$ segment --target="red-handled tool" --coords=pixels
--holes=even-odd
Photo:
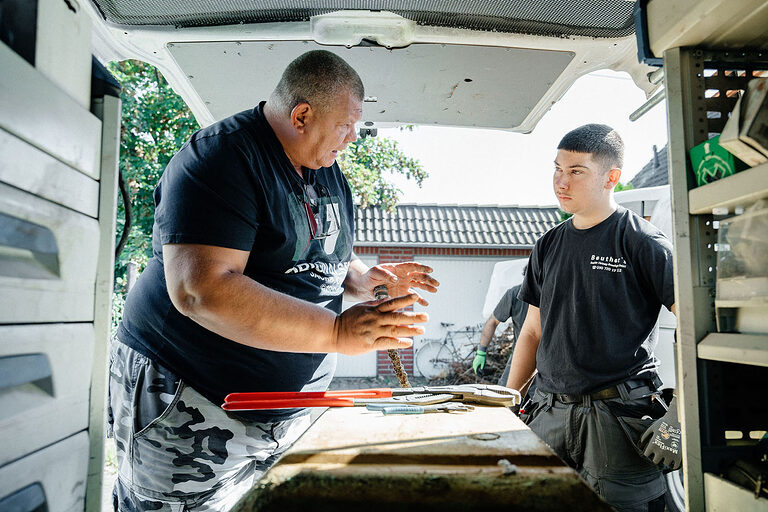
[[[297,391],[295,392],[247,392],[231,393],[225,397],[225,403],[242,402],[246,401],[259,400],[290,399],[299,398],[303,399],[314,398],[384,398],[393,396],[391,388],[370,388],[371,389],[335,390],[308,392]]]
[[[230,402],[225,402],[222,406],[223,409],[228,411],[245,410],[279,409],[288,408],[325,407],[350,407],[356,405],[354,399],[344,398],[287,398],[283,399],[249,400]]]
[[[376,395],[370,396],[359,392],[365,390],[352,390],[351,395],[343,396],[337,391],[334,396],[296,396],[294,392],[286,392],[287,397],[278,392],[267,392],[268,397],[259,396],[263,393],[248,393],[246,399],[240,399],[243,394],[234,394],[234,400],[228,399],[233,395],[228,396],[222,408],[229,411],[317,407],[336,407],[365,406],[371,404],[401,405],[405,404],[428,405],[447,402],[455,397],[450,394],[435,394],[429,393],[400,396],[393,396],[387,389],[385,394],[378,390]],[[309,392],[309,394],[322,395],[323,392]]]
[[[444,403],[449,401],[497,406],[513,406],[520,403],[520,395],[517,390],[491,385],[470,384],[454,386],[429,386],[413,388],[382,388],[309,392],[257,392],[233,393],[227,396],[222,407],[227,411],[314,407],[336,407],[363,406],[371,404],[390,405],[428,405]]]

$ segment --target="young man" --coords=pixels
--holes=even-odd
[[[411,345],[410,337],[424,331],[414,323],[426,322],[426,315],[397,311],[416,302],[426,304],[411,287],[436,291],[430,268],[413,262],[367,268],[353,253],[353,202],[350,188],[334,159],[355,137],[355,124],[362,116],[363,85],[357,73],[339,57],[329,51],[311,51],[290,62],[269,100],[197,132],[170,161],[156,190],[153,257],[126,300],[124,315],[111,351],[109,416],[116,440],[119,472],[113,495],[115,511],[229,511],[254,482],[309,426],[308,410],[271,410],[240,414],[227,413],[219,407],[227,393],[238,391],[274,391],[325,390],[333,375],[337,353],[352,354]],[[374,286],[387,283],[392,300],[363,303],[341,312],[342,293],[372,302]]]
[[[519,296],[530,307],[516,346],[507,386],[520,390],[538,369],[537,388],[523,415],[525,422],[569,464],[577,469],[598,494],[619,511],[663,511],[665,483],[657,463],[642,455],[636,446],[641,434],[656,432],[649,424],[666,413],[658,394],[657,360],[653,353],[657,340],[656,322],[662,304],[674,312],[672,245],[661,232],[645,220],[615,203],[612,192],[621,175],[624,147],[620,136],[609,126],[589,124],[565,134],[558,147],[553,184],[561,209],[574,215],[542,236],[535,244]]]

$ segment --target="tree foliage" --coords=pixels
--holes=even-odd
[[[124,250],[116,262],[116,276],[122,285],[127,262],[134,261],[143,269],[151,255],[151,237],[154,214],[153,191],[165,167],[171,158],[199,126],[184,102],[172,89],[157,69],[146,63],[134,60],[109,64],[109,69],[122,86],[122,124],[121,128],[120,169],[129,191],[133,221]],[[119,200],[117,218],[118,239],[125,224],[125,207]]]
[[[410,179],[414,179],[420,187],[428,175],[418,161],[403,154],[395,140],[389,138],[379,137],[374,138],[368,137],[350,144],[344,152],[339,156],[339,164],[347,179],[359,205],[364,208],[370,205],[377,205],[389,211],[393,211],[398,202],[401,191],[393,184],[386,179],[389,174],[401,174]]]
[[[154,214],[153,192],[164,169],[172,157],[200,126],[180,96],[176,94],[158,70],[149,64],[134,59],[110,64],[109,69],[122,86],[122,119],[120,161],[120,169],[129,191],[133,221],[125,247],[115,264],[116,290],[119,294],[125,282],[126,265],[130,261],[136,262],[142,270],[152,254],[151,239]],[[391,211],[396,205],[401,191],[388,180],[389,174],[402,174],[415,180],[420,185],[427,175],[418,161],[404,155],[395,141],[384,137],[361,139],[350,145],[339,158],[339,163],[349,182],[357,202],[362,206],[379,205]],[[122,201],[118,201],[117,230],[119,238],[125,224],[125,210]]]

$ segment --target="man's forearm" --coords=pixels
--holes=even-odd
[[[180,311],[202,326],[226,338],[252,347],[276,351],[324,353],[336,351],[334,329],[336,314],[326,308],[274,291],[239,273],[233,272],[222,276],[214,287],[188,295]]]
[[[481,335],[481,338],[479,344],[479,349],[484,351],[487,349],[491,342],[496,329],[500,322],[492,315],[491,315],[484,325]]]
[[[516,342],[509,374],[507,380],[506,387],[520,390],[531,380],[536,370],[536,353],[538,346],[538,341],[521,333],[520,339]]]
[[[538,308],[533,306],[529,306],[525,321],[522,327],[519,338],[516,343],[507,383],[507,387],[520,390],[528,383],[535,373],[536,369],[536,354],[541,337],[541,323],[540,312]]]

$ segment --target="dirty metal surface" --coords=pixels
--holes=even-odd
[[[610,507],[594,494],[574,470],[565,465],[515,414],[502,407],[479,407],[467,413],[386,416],[360,407],[329,409],[279,461],[235,508],[234,512],[307,510],[318,511],[441,511],[468,510],[473,508],[542,511],[610,511]]]

